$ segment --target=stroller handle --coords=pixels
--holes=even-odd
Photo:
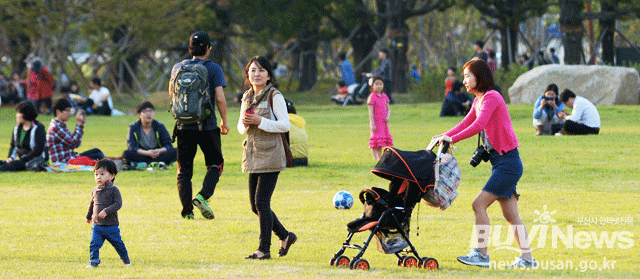
[[[430,143],[426,149],[428,150],[432,150],[432,152],[436,145],[439,145],[439,147],[437,153],[436,152],[437,155],[448,152],[450,146],[450,142],[444,141],[440,145],[438,140],[439,139],[433,139]]]
[[[440,146],[438,150],[438,154],[440,154],[448,152],[450,146],[450,142],[444,141],[443,142]]]

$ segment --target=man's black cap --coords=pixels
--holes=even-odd
[[[193,33],[190,38],[190,46],[193,47],[210,45],[212,44],[209,36],[206,32],[200,31],[196,31],[198,32]]]

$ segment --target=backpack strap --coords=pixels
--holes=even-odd
[[[278,89],[274,88],[271,88],[269,95],[269,101],[271,112],[274,116],[275,120],[278,121],[278,120],[273,108],[273,93]],[[287,144],[290,144],[289,132],[285,132],[285,137]]]
[[[209,94],[209,98],[208,102],[211,108],[211,113],[214,114],[215,114],[215,110],[214,112],[215,107],[213,103],[212,104],[212,100],[215,96],[213,96],[210,94]],[[209,62],[213,63],[214,62],[208,59],[199,59],[201,60],[196,63],[203,65],[206,69],[205,63]],[[211,87],[213,85],[209,84],[209,88],[210,92],[208,93],[212,92],[210,91],[213,90],[214,94],[215,95],[215,88],[212,89]],[[207,74],[209,74],[208,69],[207,70]],[[207,82],[209,82],[208,79],[208,75],[207,78]]]

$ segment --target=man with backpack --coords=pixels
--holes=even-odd
[[[211,42],[207,33],[199,31],[190,36],[189,51],[193,57],[176,64],[172,69],[169,90],[171,97],[171,110],[176,120],[173,136],[178,138],[177,151],[177,160],[178,164],[177,183],[180,199],[183,207],[181,213],[182,217],[189,220],[194,219],[193,206],[197,207],[206,219],[214,219],[214,214],[208,204],[208,200],[213,194],[223,169],[224,161],[221,150],[221,134],[226,135],[229,130],[226,114],[226,102],[223,89],[226,85],[224,75],[220,66],[207,59],[211,50]],[[207,169],[201,191],[193,199],[192,188],[193,165],[198,145],[203,152]],[[214,110],[216,105],[220,115],[220,127],[217,126],[217,121]]]

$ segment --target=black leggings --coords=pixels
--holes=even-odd
[[[285,240],[288,236],[289,233],[279,221],[275,213],[271,210],[270,201],[276,185],[279,172],[274,172],[272,173],[253,173],[249,174],[249,191],[251,207],[252,211],[259,217],[260,229],[259,247],[258,250],[264,253],[270,253],[271,237],[271,230],[277,235],[280,240]]]

